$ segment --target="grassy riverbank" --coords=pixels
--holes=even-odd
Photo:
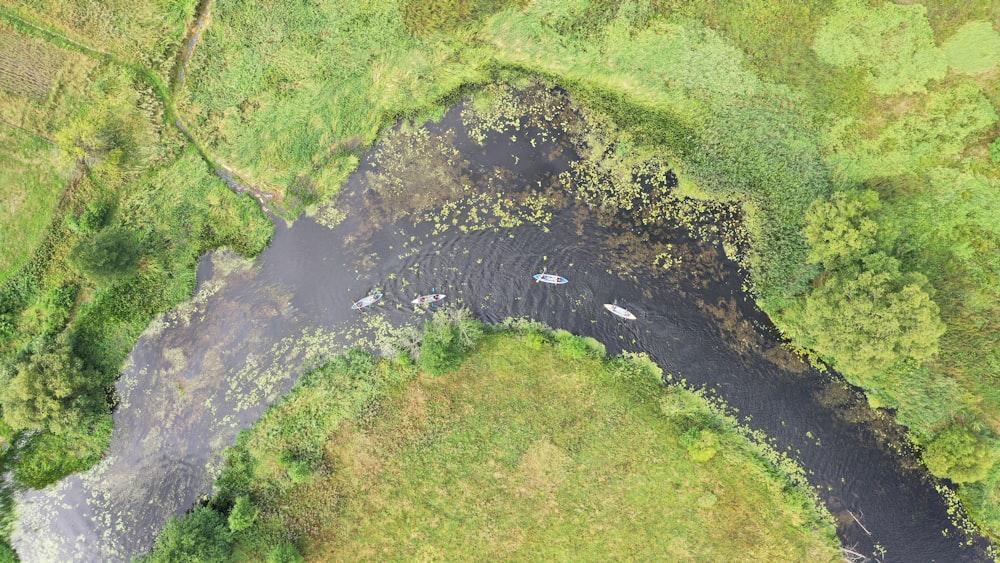
[[[181,547],[212,545],[219,559],[261,560],[278,551],[299,552],[309,560],[418,559],[470,560],[522,558],[604,560],[625,558],[722,561],[787,559],[831,562],[839,556],[831,519],[817,510],[814,501],[763,457],[776,454],[748,441],[697,394],[680,388],[664,388],[651,364],[620,358],[608,360],[583,340],[564,333],[556,337],[534,330],[486,335],[469,357],[435,376],[425,369],[432,344],[426,344],[415,367],[405,361],[378,360],[357,351],[309,373],[228,452],[228,466],[216,484],[217,493],[210,505],[169,524],[151,561],[192,555]],[[194,524],[214,518],[222,527]],[[467,332],[478,332],[470,321],[464,321]],[[229,540],[219,543],[211,529]]]

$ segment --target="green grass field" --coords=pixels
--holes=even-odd
[[[198,0],[184,0],[153,2],[138,0],[84,0],[68,2],[63,0],[8,0],[3,7],[29,23],[57,33],[69,40],[100,52],[116,56],[123,60],[134,62],[150,69],[166,82],[174,68],[180,45],[188,25],[193,19]]]
[[[835,561],[839,554],[831,519],[817,510],[815,502],[774,469],[749,442],[693,392],[662,386],[653,370],[628,360],[599,360],[578,338],[563,336],[560,345],[534,331],[522,336],[511,333],[488,336],[458,369],[441,376],[401,369],[397,363],[354,360],[336,367],[319,367],[265,415],[229,454],[231,465],[217,483],[219,507],[239,497],[249,498],[258,515],[251,526],[236,532],[232,560],[262,560],[283,541],[293,541],[307,560],[340,561],[377,560],[606,560],[743,561],[784,560]],[[296,470],[288,452],[311,461],[308,471]],[[169,551],[164,540],[152,561],[167,560]]]
[[[52,165],[53,145],[0,123],[0,284],[27,261],[44,236],[55,210],[67,178],[56,171]]]

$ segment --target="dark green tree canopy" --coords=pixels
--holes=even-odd
[[[141,256],[141,246],[134,233],[119,228],[100,232],[92,238],[81,241],[73,250],[70,259],[74,266],[87,277],[98,284],[107,285],[122,277],[130,276],[136,272]]]

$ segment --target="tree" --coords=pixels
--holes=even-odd
[[[463,358],[463,349],[459,341],[456,327],[447,324],[427,322],[424,327],[424,335],[421,345],[421,349],[418,361],[418,367],[436,375],[441,375],[450,371],[460,364]]]
[[[103,389],[96,371],[85,368],[81,359],[75,356],[67,334],[63,333],[51,343],[25,361],[14,365],[14,375],[0,391],[4,419],[14,430],[35,429],[44,429],[57,434],[64,434],[80,429],[104,410]]]
[[[239,496],[236,500],[228,519],[229,528],[234,533],[246,530],[253,526],[259,513],[259,509],[247,496]]]
[[[205,506],[199,506],[182,518],[172,516],[157,539],[154,550],[146,560],[150,563],[203,563],[222,562],[228,559],[231,549],[231,540],[226,519],[223,515]]]
[[[98,284],[107,285],[122,277],[133,275],[138,267],[141,255],[141,247],[134,234],[126,230],[115,229],[100,232],[91,239],[82,241],[75,247],[70,256],[70,260],[79,271]]]
[[[828,271],[858,260],[874,251],[878,243],[879,225],[870,215],[879,210],[881,206],[876,192],[868,190],[863,191],[837,192],[828,200],[819,199],[813,203],[807,212],[805,234],[811,248],[808,259],[811,263],[823,265]]]
[[[871,258],[884,257],[881,262],[889,266],[875,269],[855,268],[835,273],[808,295],[799,320],[809,345],[823,356],[831,358],[838,369],[856,376],[867,375],[874,371],[883,371],[897,361],[909,358],[921,363],[936,354],[938,340],[945,330],[938,307],[926,290],[927,278],[919,273],[900,274],[891,267],[895,261],[877,253]],[[868,263],[879,263],[873,259]]]
[[[928,445],[924,452],[924,460],[929,470],[936,475],[950,479],[957,483],[966,483],[979,481],[985,478],[995,463],[990,442],[987,436],[977,433],[962,425],[953,424],[937,435]]]

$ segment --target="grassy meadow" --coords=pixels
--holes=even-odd
[[[626,358],[603,359],[603,350],[567,333],[552,335],[533,329],[486,335],[466,360],[437,376],[420,368],[429,347],[425,345],[414,367],[408,357],[380,361],[358,351],[305,375],[295,388],[237,440],[210,505],[169,524],[149,561],[210,555],[184,546],[218,545],[208,527],[194,524],[211,516],[226,524],[230,546],[212,552],[219,560],[262,561],[297,553],[309,560],[565,560],[666,559],[678,561],[798,560],[833,561],[840,556],[830,517],[819,512],[814,501],[762,456],[767,447],[751,443],[697,394],[680,388],[664,388],[653,365]]]
[[[6,127],[0,124],[0,276],[0,284],[11,273],[17,270],[30,258],[32,249],[36,247],[44,236],[67,179],[51,166],[52,146],[17,129]]]
[[[167,82],[174,71],[179,49],[188,25],[194,16],[198,0],[182,0],[149,2],[141,0],[86,0],[69,2],[64,0],[5,0],[2,9],[27,23],[55,33],[67,40],[146,68]]]

